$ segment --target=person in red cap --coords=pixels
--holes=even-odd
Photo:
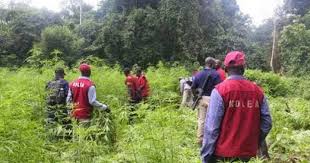
[[[93,107],[97,107],[102,110],[104,110],[108,112],[110,112],[110,111],[107,105],[101,103],[96,100],[96,89],[94,83],[90,80],[91,72],[91,67],[87,64],[84,63],[79,66],[80,73],[81,71],[81,76],[70,84],[69,87],[69,91],[67,99],[68,102],[72,102],[73,103],[73,107],[72,116],[80,122],[85,123],[89,123],[91,118],[91,114],[93,109]]]
[[[272,127],[272,122],[267,99],[262,90],[262,89],[252,82],[247,80],[243,75],[245,70],[245,57],[244,53],[238,51],[234,51],[227,54],[224,63],[226,72],[228,73],[229,78],[217,85],[211,94],[210,104],[208,109],[204,132],[203,145],[201,151],[202,163],[211,163],[224,160],[227,161],[248,161],[257,155],[258,149],[265,142],[265,138],[271,129]]]
[[[221,81],[224,81],[226,78],[226,74],[224,70],[222,68],[222,62],[220,60],[216,60],[215,68],[218,73],[219,73]]]

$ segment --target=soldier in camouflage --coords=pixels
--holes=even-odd
[[[71,131],[71,122],[69,114],[69,111],[66,106],[66,98],[68,94],[69,86],[68,82],[64,79],[65,73],[63,68],[57,68],[55,71],[55,78],[47,83],[46,87],[47,95],[47,107],[46,112],[47,116],[46,121],[47,128],[49,132],[56,133],[55,129],[60,125],[62,126],[64,132],[59,132],[63,134],[65,134],[61,136],[67,137],[67,133]],[[60,137],[61,135],[56,134]]]

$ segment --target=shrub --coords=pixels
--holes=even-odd
[[[179,108],[178,77],[187,75],[186,70],[182,66],[167,67],[160,63],[157,68],[153,67],[149,68],[146,75],[151,85],[151,96],[147,102],[132,106],[127,103],[127,94],[124,82],[125,78],[119,66],[113,67],[92,65],[92,80],[96,83],[97,97],[100,101],[109,105],[113,114],[107,114],[98,110],[94,111],[91,128],[86,129],[80,128],[74,123],[74,135],[72,141],[50,141],[44,127],[44,109],[45,105],[44,96],[44,88],[47,81],[53,78],[53,67],[44,67],[40,69],[23,68],[13,71],[6,69],[0,69],[0,147],[0,162],[112,162],[199,162],[199,147],[195,144],[196,122],[196,113],[187,108]],[[302,79],[281,77],[268,73],[263,73],[259,71],[247,71],[247,75],[250,79],[260,82],[271,96],[288,96],[286,97],[270,97],[270,105],[273,121],[273,128],[269,136],[267,137],[273,162],[290,162],[294,160],[298,162],[307,162],[310,148],[309,129],[309,108],[310,104],[307,100],[285,92],[290,92],[303,81]],[[79,71],[75,68],[71,70],[66,69],[66,79],[71,81],[79,76]],[[131,114],[136,114],[134,123],[129,124],[129,118]],[[254,159],[250,162],[264,162],[259,159]],[[102,62],[95,59],[89,61]],[[301,86],[297,89],[301,89],[307,87]],[[298,81],[297,85],[292,81]]]
[[[273,97],[282,96],[289,96],[290,92],[289,83],[284,79],[280,76],[272,73],[263,73],[262,71],[254,70],[247,70],[246,73],[246,77],[250,80],[255,82],[264,89],[264,92],[269,95]]]

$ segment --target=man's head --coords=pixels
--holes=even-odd
[[[227,75],[243,75],[245,70],[245,54],[242,52],[236,51],[232,51],[234,52],[231,52],[226,55],[224,63],[226,72],[229,74]]]
[[[90,77],[91,73],[91,67],[87,64],[84,63],[80,65],[79,68],[80,71],[82,76],[86,77]]]
[[[125,68],[124,71],[125,76],[126,76],[130,75],[131,71],[129,68]]]
[[[65,73],[63,68],[56,68],[55,71],[55,78],[57,79],[61,79],[62,78],[63,79],[66,74]]]
[[[217,59],[216,61],[215,59],[216,65],[215,63],[215,68],[218,69],[222,67],[222,61]]]
[[[136,71],[136,74],[139,78],[142,74],[142,68],[140,67],[138,67]]]
[[[212,57],[207,57],[205,60],[205,66],[208,68],[214,68],[215,67],[215,63],[216,63],[214,58]]]

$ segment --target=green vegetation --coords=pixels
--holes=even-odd
[[[24,65],[27,58],[30,64],[39,59],[48,60],[56,55],[51,53],[57,50],[57,56],[64,60],[66,65],[71,66],[81,57],[93,55],[105,60],[111,65],[119,64],[123,67],[138,64],[144,68],[156,65],[160,62],[173,63],[177,61],[186,64],[197,62],[203,63],[203,59],[207,56],[211,56],[223,59],[227,50],[244,50],[248,52],[252,43],[248,42],[248,36],[251,31],[248,17],[241,13],[235,0],[214,0],[210,1],[198,0],[187,1],[173,0],[101,0],[99,8],[95,10],[86,4],[82,2],[82,23],[79,22],[79,1],[64,0],[62,11],[57,13],[35,8],[21,0],[6,7],[0,7],[0,67],[18,67]]]
[[[138,105],[136,109],[137,116],[134,124],[128,125],[129,110],[131,106],[127,104],[126,92],[121,69],[117,66],[113,68],[105,66],[93,67],[93,79],[97,87],[99,100],[109,104],[112,110],[112,116],[100,111],[95,111],[91,127],[87,129],[75,127],[73,141],[61,141],[50,140],[44,127],[44,111],[45,103],[44,98],[45,94],[44,89],[45,83],[53,77],[53,67],[39,69],[23,68],[13,71],[6,69],[0,69],[0,101],[1,115],[0,124],[0,159],[4,162],[199,162],[199,149],[195,142],[196,124],[196,113],[188,108],[179,108],[180,97],[178,93],[178,77],[188,74],[183,67],[175,66],[168,68],[161,63],[156,67],[150,67],[147,72],[152,90],[152,95],[148,102]],[[303,80],[296,78],[287,78],[272,74],[248,70],[247,76],[263,86],[269,97],[273,121],[273,128],[268,138],[272,162],[289,162],[293,161],[302,162],[309,160],[310,139],[309,99],[303,97],[303,88],[297,87]],[[79,75],[77,69],[67,70],[67,79],[72,80]],[[263,162],[258,159],[253,159],[252,162]],[[95,135],[95,139],[90,139],[89,135]]]
[[[195,144],[196,122],[196,113],[189,109],[179,107],[180,97],[177,90],[179,77],[188,75],[188,72],[199,67],[207,56],[223,59],[228,50],[243,50],[247,57],[247,66],[251,69],[246,72],[247,77],[262,87],[269,98],[273,120],[273,128],[268,138],[272,158],[271,162],[308,162],[310,158],[310,120],[309,116],[310,96],[309,67],[310,55],[310,0],[284,0],[284,5],[276,10],[273,18],[256,27],[252,25],[248,16],[242,14],[235,0],[100,0],[100,5],[96,10],[82,1],[70,0],[63,0],[62,10],[56,13],[45,9],[35,9],[23,0],[13,1],[7,6],[0,2],[0,151],[0,162],[156,162],[199,162],[199,147]],[[44,126],[45,108],[45,83],[52,78],[56,62],[66,67],[67,74],[66,79],[70,81],[77,77],[79,73],[76,66],[82,58],[86,58],[94,65],[92,78],[96,84],[99,100],[110,105],[113,114],[109,114],[95,110],[90,129],[80,128],[74,123],[73,139],[69,141],[51,139]],[[124,77],[121,72],[123,67],[132,67],[137,64],[145,69],[152,89],[151,97],[147,102],[134,106],[128,105],[124,83]],[[130,109],[137,114],[134,124],[129,125]],[[60,125],[54,134],[61,134],[63,130]],[[253,159],[252,162],[265,162],[259,159]],[[82,20],[80,23],[80,5],[82,10]],[[280,73],[282,76],[269,72],[269,70]]]
[[[159,62],[170,63],[178,62],[183,64],[190,65],[194,62],[203,63],[204,58],[211,56],[222,60],[228,51],[235,50],[244,51],[247,56],[248,68],[266,71],[271,70],[285,74],[302,76],[310,70],[308,64],[309,58],[310,3],[306,0],[284,0],[284,5],[275,10],[273,17],[267,20],[259,26],[254,26],[248,16],[241,13],[236,0],[193,0],[189,1],[171,0],[99,0],[99,7],[95,10],[81,0],[82,18],[80,23],[80,1],[63,0],[61,12],[54,12],[43,9],[38,9],[28,5],[26,0],[15,0],[7,6],[0,4],[0,67],[20,67],[26,64],[41,67],[42,63],[56,56],[63,60],[67,66],[72,67],[74,63],[82,57],[95,56],[105,60],[108,65],[118,64],[122,67],[130,67],[136,64],[144,68],[157,65]]]

